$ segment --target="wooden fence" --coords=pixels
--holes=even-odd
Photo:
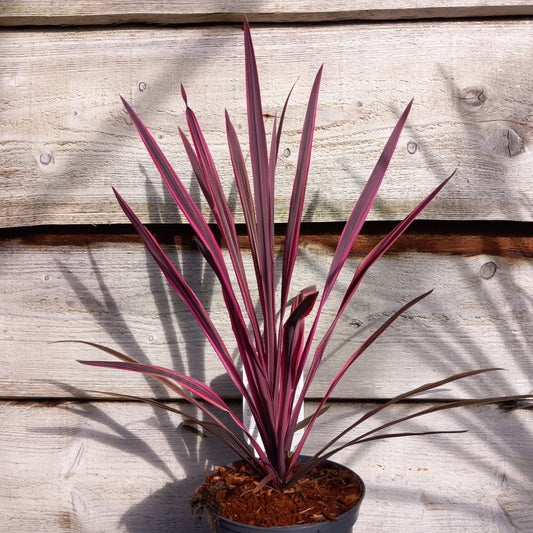
[[[406,314],[356,365],[337,390],[333,406],[311,440],[314,447],[373,404],[419,384],[467,369],[495,366],[508,370],[431,393],[417,402],[476,396],[532,393],[533,301],[533,6],[522,0],[453,1],[387,0],[173,2],[8,0],[0,5],[0,295],[1,531],[200,532],[206,529],[189,511],[188,500],[207,467],[233,459],[230,453],[211,439],[200,439],[181,429],[181,420],[133,402],[117,401],[94,390],[160,397],[164,393],[145,378],[83,367],[76,360],[102,358],[91,347],[55,341],[76,340],[98,342],[156,364],[190,372],[211,384],[238,408],[237,398],[215,357],[129,227],[110,190],[114,185],[167,246],[226,334],[220,297],[191,240],[119,101],[120,94],[134,105],[183,176],[192,174],[179,147],[178,127],[185,124],[179,86],[182,82],[207,135],[227,190],[234,194],[224,131],[223,109],[227,108],[242,135],[246,127],[241,20],[246,12],[250,18],[261,76],[265,113],[269,124],[296,80],[281,147],[276,220],[284,222],[307,95],[317,68],[325,66],[296,287],[323,281],[336,238],[396,119],[412,97],[416,102],[381,192],[350,265],[456,167],[457,175],[414,227],[373,270],[340,324],[325,365],[306,403],[310,410],[327,388],[328,379],[365,335],[411,297],[433,287],[433,294]],[[372,533],[405,529],[414,532],[533,532],[533,418],[530,404],[465,409],[418,422],[416,429],[471,429],[465,434],[385,441],[341,452],[339,460],[358,470],[368,485],[357,530]],[[408,402],[393,408],[398,416],[413,408]],[[334,300],[339,303],[346,276]]]

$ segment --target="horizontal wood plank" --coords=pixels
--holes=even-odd
[[[21,25],[81,25],[139,23],[172,24],[230,22],[241,22],[245,14],[252,22],[308,22],[358,20],[391,20],[451,17],[483,17],[529,15],[533,14],[533,6],[526,0],[448,0],[437,3],[433,0],[406,0],[399,5],[395,0],[360,0],[355,4],[346,0],[333,0],[326,3],[319,0],[301,0],[294,2],[283,0],[230,0],[223,3],[213,0],[198,2],[187,0],[178,2],[167,0],[157,2],[108,0],[94,0],[89,3],[77,0],[66,3],[52,1],[19,0],[3,4],[0,8],[0,25],[10,26]]]
[[[91,396],[93,390],[163,395],[143,378],[114,371],[82,367],[76,359],[106,359],[106,355],[86,346],[54,341],[79,340],[95,342],[115,348],[146,361],[188,372],[214,385],[222,395],[235,398],[235,392],[216,357],[184,307],[170,290],[141,245],[133,243],[89,243],[85,246],[63,245],[43,246],[7,240],[0,247],[0,335],[1,351],[0,398]],[[504,367],[507,371],[432,393],[434,397],[463,397],[475,395],[523,394],[531,391],[533,331],[530,326],[533,296],[531,260],[518,254],[488,255],[449,255],[403,251],[384,257],[366,277],[358,294],[339,323],[321,370],[309,395],[321,398],[335,372],[366,336],[409,299],[431,288],[435,292],[407,313],[356,364],[334,394],[340,398],[387,398],[423,383],[461,371],[482,367]],[[198,252],[186,248],[168,251],[209,310],[232,352],[236,349],[220,295]],[[293,283],[294,291],[316,283],[321,288],[333,250],[318,240],[304,239]],[[332,319],[357,263],[351,259],[324,311],[319,336]],[[249,276],[253,271],[245,251]]]
[[[276,210],[277,221],[284,221],[298,149],[298,135],[312,78],[321,63],[325,63],[306,214],[308,222],[345,220],[402,108],[414,96],[415,105],[379,199],[370,216],[375,220],[395,220],[403,216],[456,167],[458,175],[423,216],[429,219],[530,221],[533,189],[531,137],[533,89],[530,64],[533,58],[533,21],[524,18],[507,20],[308,26],[255,27],[253,33],[264,90],[263,101],[268,127],[293,83],[299,77],[289,109],[281,150]],[[243,140],[245,131],[242,31],[238,27],[130,28],[85,31],[55,30],[2,31],[0,81],[2,96],[0,146],[4,157],[0,170],[0,228],[49,224],[101,224],[125,222],[109,188],[117,186],[145,222],[176,222],[180,220],[134,130],[119,103],[119,93],[131,101],[153,131],[186,183],[190,184],[190,168],[179,148],[178,124],[184,124],[178,86],[184,83],[220,168],[223,183],[241,220],[225,143],[223,109],[227,107]]]
[[[146,533],[180,531],[207,532],[206,526],[191,515],[188,500],[203,477],[204,469],[233,460],[233,456],[212,438],[200,439],[178,428],[181,419],[142,405],[127,403],[63,403],[56,405],[26,402],[12,403],[0,402],[2,460],[0,498],[2,513],[1,531],[45,531],[68,532],[106,531]],[[511,531],[524,533],[533,529],[531,501],[533,497],[533,449],[531,445],[531,411],[521,409],[508,412],[492,406],[439,414],[416,425],[416,429],[471,429],[467,434],[410,438],[382,441],[343,451],[335,459],[358,471],[368,488],[356,528],[369,533],[379,533],[400,528],[417,533],[436,531],[459,533],[466,531]],[[337,404],[323,417],[309,444],[309,452],[317,447],[372,405]],[[409,406],[396,406],[393,416],[407,415]]]

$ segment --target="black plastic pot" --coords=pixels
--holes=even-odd
[[[341,515],[334,521],[325,521],[317,523],[278,527],[262,527],[239,523],[210,512],[208,517],[208,521],[212,530],[217,533],[277,533],[351,533],[353,526],[358,518],[359,510],[365,494],[365,486],[363,480],[356,474],[345,466],[329,461],[327,461],[353,473],[356,477],[360,487],[361,497],[352,508]],[[308,457],[300,457],[305,461]]]

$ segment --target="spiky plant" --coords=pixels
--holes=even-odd
[[[202,419],[156,400],[144,399],[150,404],[181,414],[208,433],[215,435],[262,475],[263,482],[279,487],[288,487],[318,464],[347,446],[384,438],[435,433],[430,431],[385,433],[386,429],[407,420],[444,409],[521,398],[517,396],[452,402],[436,405],[366,431],[341,444],[339,440],[372,416],[404,399],[451,382],[495,369],[483,369],[460,373],[406,392],[371,410],[322,447],[303,467],[295,468],[302,450],[326,402],[350,367],[399,316],[430,293],[414,298],[391,316],[358,347],[337,372],[318,406],[307,420],[300,442],[294,442],[304,398],[318,372],[336,326],[369,269],[405,231],[450,179],[440,184],[359,263],[332,321],[322,339],[314,339],[324,307],[375,199],[411,108],[411,102],[400,117],[343,229],[321,292],[314,287],[304,288],[291,298],[291,281],[296,260],[311,153],[322,68],[318,70],[310,95],[303,126],[286,227],[280,276],[282,288],[276,289],[274,238],[274,206],[275,174],[282,129],[288,98],[278,120],[274,119],[269,148],[263,117],[258,74],[249,26],[245,20],[244,27],[250,179],[236,131],[226,111],[227,139],[254,267],[256,295],[248,281],[234,220],[214,162],[197,119],[182,88],[190,139],[180,130],[181,139],[197,180],[228,251],[229,265],[211,227],[179,177],[140,118],[125,100],[124,105],[171,195],[196,234],[197,246],[218,279],[238,350],[239,362],[235,360],[200,300],[150,232],[116,190],[118,202],[170,284],[193,315],[234,384],[249,406],[260,437],[256,440],[242,421],[214,389],[194,377],[165,368],[141,363],[117,351],[91,343],[122,361],[81,361],[85,364],[139,372],[152,376],[203,413]],[[303,323],[316,305],[316,309],[307,333]],[[220,412],[230,416],[233,424],[223,422]],[[303,387],[297,395],[298,383]]]

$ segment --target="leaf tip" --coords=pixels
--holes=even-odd
[[[129,114],[131,114],[132,110],[132,108],[131,106],[125,98],[121,95],[119,95],[119,96],[124,107]]]
[[[183,84],[181,84],[181,94],[184,102],[187,107],[188,107],[188,101],[187,94],[186,92]]]
[[[123,200],[123,199],[121,195],[118,191],[114,186],[112,186],[112,190],[116,198],[119,202],[120,204]]]

